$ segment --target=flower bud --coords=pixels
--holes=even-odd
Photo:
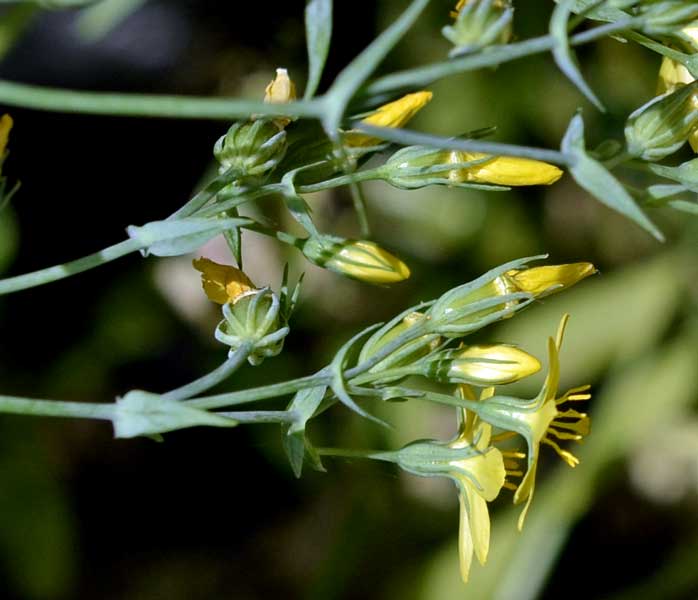
[[[446,358],[441,358],[430,363],[426,366],[425,375],[440,381],[451,383],[466,383],[483,387],[512,383],[540,371],[541,365],[537,358],[514,346],[497,344],[498,345],[476,345],[468,346],[446,353]]]
[[[454,24],[443,27],[442,34],[456,47],[451,51],[450,56],[454,56],[473,51],[494,44],[505,44],[511,39],[512,31],[513,8],[508,0],[459,0],[451,15],[456,18]]]
[[[264,101],[265,103],[280,104],[284,104],[296,100],[296,88],[294,82],[290,79],[287,69],[283,68],[277,68],[275,78],[266,86]],[[282,130],[292,120],[287,117],[276,117],[273,122]]]
[[[219,170],[221,174],[232,168],[239,172],[241,177],[262,178],[270,173],[283,158],[287,147],[286,132],[282,130],[271,120],[263,118],[253,121],[239,122],[232,125],[226,134],[217,140],[214,146],[214,154],[220,165]]]
[[[692,82],[674,91],[657,97],[635,111],[629,117],[624,130],[629,154],[650,161],[660,160],[678,150],[698,126],[698,82]]]
[[[303,254],[313,263],[348,277],[375,284],[386,284],[399,282],[408,278],[410,274],[409,269],[401,260],[372,242],[364,240],[348,240],[331,236],[312,237],[304,241],[302,248]]]
[[[401,319],[396,325],[394,321],[387,324],[376,332],[363,346],[358,359],[358,364],[362,363],[376,355],[409,331],[415,331],[418,325],[423,324],[428,318],[421,312],[411,312]],[[425,334],[409,340],[402,345],[398,347],[385,358],[372,367],[369,372],[375,373],[390,368],[394,368],[408,365],[426,356],[438,348],[441,338],[436,334]]]
[[[427,90],[408,94],[397,100],[378,107],[373,113],[362,120],[364,124],[380,127],[398,128],[405,124],[432,99],[433,94]],[[381,139],[370,136],[359,131],[347,131],[344,137],[345,144],[350,147],[369,147],[382,143]]]
[[[558,180],[563,173],[558,167],[541,161],[524,158],[488,155],[483,153],[459,151],[438,150],[420,146],[412,146],[399,150],[387,161],[382,170],[384,179],[394,186],[409,189],[435,184],[455,185],[464,184],[492,184],[506,186],[550,185]]]
[[[280,314],[280,300],[268,287],[260,290],[255,290],[238,297],[234,302],[222,305],[224,320],[220,322],[215,332],[216,339],[230,347],[230,355],[244,344],[251,344],[253,348],[247,360],[253,365],[259,365],[266,358],[278,355],[282,351],[284,339],[290,330],[282,321]]]
[[[527,268],[517,268],[526,265],[527,258],[492,270],[474,281],[455,288],[440,297],[428,311],[430,331],[451,337],[457,337],[480,328],[494,319],[511,317],[517,307],[525,305],[525,301],[546,296],[571,286],[598,271],[591,263],[578,263]]]

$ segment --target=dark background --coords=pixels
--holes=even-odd
[[[109,424],[3,416],[0,425],[0,596],[11,599],[112,598],[146,599],[283,598],[351,599],[488,597],[486,580],[461,587],[456,572],[457,506],[451,488],[407,478],[388,466],[328,459],[326,475],[309,471],[297,482],[286,464],[276,426],[253,426],[221,431],[198,429],[167,434],[164,442],[113,439]],[[635,398],[613,425],[621,432],[648,414],[662,424],[640,439],[649,459],[620,433],[606,433],[616,444],[593,446],[594,476],[560,474],[550,459],[539,477],[565,477],[587,499],[570,515],[560,551],[546,554],[546,538],[498,532],[492,542],[557,561],[539,597],[694,598],[698,592],[695,551],[698,427],[694,412],[697,385],[690,350],[695,340],[695,226],[672,214],[653,213],[671,239],[661,248],[628,222],[599,206],[566,178],[550,189],[530,188],[508,194],[443,191],[402,192],[369,185],[369,203],[378,241],[402,255],[414,271],[410,282],[391,288],[373,288],[313,270],[283,354],[256,368],[244,367],[224,389],[236,389],[306,374],[326,363],[338,346],[366,324],[380,320],[514,257],[547,251],[554,262],[592,260],[604,273],[588,290],[535,308],[482,339],[518,342],[536,338],[539,356],[562,311],[576,309],[580,320],[570,332],[570,386],[592,381],[609,407],[628,399],[613,382],[659,372],[679,388],[664,385],[659,396]],[[230,125],[224,122],[81,116],[7,108],[15,122],[3,174],[23,185],[0,229],[0,269],[11,275],[67,261],[124,239],[125,226],[163,218],[187,200],[210,165],[212,144]],[[188,259],[143,259],[136,254],[69,280],[0,298],[0,380],[3,394],[105,403],[131,389],[167,391],[215,367],[226,354],[211,336],[217,317],[213,306],[191,315],[177,308],[177,285],[162,287],[169,274],[186,272]],[[0,78],[37,84],[95,90],[260,97],[276,66],[287,66],[301,88],[306,65],[301,3],[171,2],[147,2],[96,40],[79,33],[80,12],[40,12],[0,63]],[[549,56],[536,57],[435,84],[435,100],[414,123],[417,128],[445,134],[498,124],[497,140],[554,148],[575,108],[583,105],[592,141],[621,135],[624,116],[653,94],[658,60],[647,51],[605,40],[580,52],[585,73],[611,111],[598,115],[557,72]],[[382,413],[397,425],[398,433],[382,431],[339,408],[326,413],[309,432],[319,444],[385,448],[419,437],[449,437],[454,427],[449,412],[415,412],[398,404]],[[332,50],[321,89],[398,13],[403,1],[336,3]],[[450,3],[436,2],[382,67],[385,72],[443,58],[449,47],[439,34]],[[349,235],[357,233],[348,197],[340,192],[311,199],[322,229]],[[255,241],[250,258],[253,281],[278,285],[259,264],[272,263],[275,278],[283,260],[290,260],[295,276],[306,267],[297,256]],[[517,37],[544,34],[550,12],[529,1],[517,3]],[[575,501],[555,499],[552,483],[533,504],[532,513]],[[679,469],[681,484],[661,484],[667,463]],[[494,523],[508,519],[508,496],[493,506]],[[505,578],[508,566],[494,559],[481,572]],[[670,372],[661,357],[672,352],[686,360]],[[656,457],[660,484],[642,486]],[[669,414],[657,409],[657,403],[682,406]],[[279,220],[278,207],[263,208]],[[189,288],[199,286],[191,269]]]

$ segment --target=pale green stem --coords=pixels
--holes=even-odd
[[[241,423],[251,424],[260,423],[292,423],[297,417],[296,411],[230,411],[228,412],[217,412],[216,414],[232,419]]]
[[[0,413],[7,413],[34,416],[65,417],[72,418],[85,418],[110,420],[114,417],[115,407],[113,403],[108,404],[39,400],[8,396],[0,396]]]
[[[481,68],[495,66],[516,59],[552,50],[555,43],[550,34],[520,42],[487,48],[479,53],[390,74],[373,81],[363,91],[364,95],[372,96],[384,94],[403,89],[427,86],[442,78]],[[575,35],[569,38],[571,46],[581,45],[595,40],[614,32],[626,30],[638,22],[638,19],[629,18],[625,20],[606,24]]]
[[[50,111],[89,114],[97,114],[127,116],[230,120],[241,118],[248,118],[250,114],[318,118],[325,114],[322,99],[292,102],[282,106],[255,101],[237,99],[136,94],[89,92],[51,88],[0,80],[0,104]]]
[[[303,389],[325,385],[329,385],[332,381],[332,376],[321,371],[316,374],[296,379],[251,389],[199,398],[187,401],[187,404],[193,407],[210,410],[243,404],[259,400],[274,398],[280,396],[291,394]]]
[[[225,380],[242,366],[254,347],[254,343],[246,343],[239,347],[224,363],[214,370],[209,373],[190,383],[170,391],[161,396],[162,400],[180,401],[197,395],[211,388]]]
[[[318,183],[298,186],[297,191],[300,193],[310,193],[338,187],[355,183],[371,180],[380,179],[382,168],[379,167],[337,177]]]
[[[70,262],[25,274],[0,280],[0,296],[63,279],[75,274],[97,267],[143,248],[142,244],[133,239],[128,239],[98,252]]]
[[[394,463],[393,453],[374,450],[368,450],[328,447],[316,448],[318,455],[325,456],[351,458],[359,458],[377,460]]]
[[[370,238],[371,233],[370,226],[368,219],[365,197],[359,183],[354,179],[350,185],[352,200],[359,224],[361,237],[365,239]]]

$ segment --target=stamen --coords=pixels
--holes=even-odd
[[[502,487],[510,490],[515,491],[519,488],[518,487],[516,484],[506,481],[505,480]]]
[[[526,455],[524,452],[514,451],[501,451],[502,456],[506,458],[522,459],[526,457]]]
[[[590,420],[585,414],[584,416],[576,421],[569,422],[556,420],[552,421],[551,425],[555,427],[575,432],[583,436],[590,434]]]
[[[508,440],[516,436],[517,435],[515,432],[508,431],[502,432],[495,435],[491,437],[491,443],[495,443]]]
[[[561,404],[568,401],[582,401],[591,399],[591,394],[587,393],[581,393],[585,392],[591,388],[591,386],[587,384],[582,386],[576,387],[569,390],[559,398],[555,401],[557,406]]]
[[[559,445],[555,442],[546,436],[542,439],[542,443],[545,443],[553,447],[558,454],[570,467],[574,467],[579,464],[579,459],[569,452],[561,449]]]
[[[557,439],[564,440],[573,440],[577,441],[581,440],[583,436],[578,434],[574,434],[566,432],[561,432],[556,430],[552,427],[548,427],[547,433],[553,434]]]

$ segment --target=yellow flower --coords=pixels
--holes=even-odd
[[[244,272],[232,266],[219,264],[207,258],[203,257],[192,261],[194,268],[202,273],[202,285],[205,293],[210,300],[223,305],[236,302],[257,289]]]
[[[7,145],[9,138],[9,133],[13,126],[13,120],[10,115],[4,114],[0,119],[0,160],[4,156]]]
[[[370,115],[360,121],[365,124],[378,127],[398,128],[405,124],[422,108],[432,99],[433,94],[427,90],[408,94],[397,100],[383,105]],[[345,144],[351,147],[369,147],[381,143],[381,139],[356,131],[348,131],[344,138]]]
[[[491,159],[469,167],[453,169],[448,174],[449,180],[455,183],[471,182],[478,183],[486,183],[509,186],[544,185],[550,185],[556,182],[562,175],[564,171],[553,165],[540,161],[524,158],[501,156],[492,156]],[[487,158],[488,154],[471,152],[451,151],[448,157],[448,163],[455,164],[469,162]]]
[[[501,385],[511,383],[540,371],[541,365],[537,358],[514,346],[497,344],[489,345],[470,345],[458,350],[454,353],[449,366],[447,376],[451,381],[466,381],[471,384],[481,386]]]
[[[590,432],[590,421],[587,415],[571,409],[561,411],[557,408],[565,402],[587,400],[591,397],[587,392],[589,385],[583,386],[570,390],[558,398],[557,391],[560,376],[559,353],[564,332],[569,316],[564,315],[559,326],[556,339],[548,338],[549,370],[542,388],[537,397],[529,401],[503,396],[494,396],[482,405],[482,409],[478,414],[490,423],[505,430],[517,433],[526,440],[528,450],[527,457],[527,471],[514,495],[514,504],[526,502],[518,523],[519,530],[523,527],[525,517],[533,497],[540,444],[550,445],[569,466],[574,467],[580,462],[573,454],[560,448],[556,440],[572,440],[579,441]]]

